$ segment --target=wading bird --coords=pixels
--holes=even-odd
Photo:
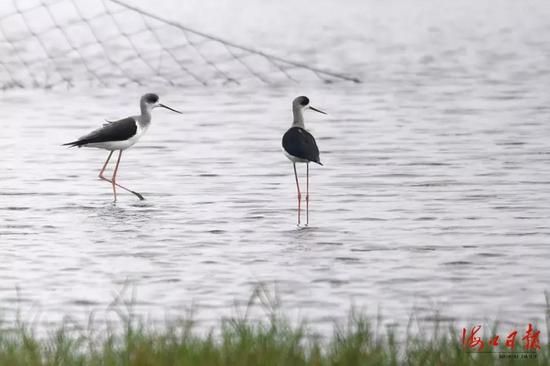
[[[327,114],[326,113],[311,106],[308,98],[304,96],[300,96],[295,98],[292,104],[293,116],[293,122],[291,128],[287,130],[282,139],[282,144],[283,150],[288,159],[292,161],[296,180],[298,204],[298,227],[300,224],[301,198],[301,194],[296,167],[296,163],[306,163],[306,227],[309,223],[309,163],[314,162],[320,165],[323,165],[320,160],[318,147],[314,138],[309,132],[305,130],[303,114],[304,110],[310,109],[323,114]]]
[[[116,176],[121,158],[122,152],[135,144],[147,130],[151,122],[151,110],[157,107],[163,107],[179,114],[183,113],[160,103],[158,95],[150,93],[141,96],[140,102],[141,114],[137,116],[132,116],[116,121],[109,121],[101,127],[82,137],[75,141],[63,144],[63,146],[91,147],[104,149],[110,151],[108,156],[99,174],[99,178],[112,184],[114,199],[115,203],[117,199],[116,187],[121,188],[137,196],[140,200],[144,199],[142,195],[121,185],[116,182]],[[106,178],[103,174],[114,151],[119,150],[118,158],[111,179]]]

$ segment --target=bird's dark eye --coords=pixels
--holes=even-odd
[[[305,106],[309,104],[309,100],[308,98],[304,96],[305,97],[301,97],[300,104],[300,105]]]
[[[146,98],[147,102],[153,104],[158,102],[159,98],[156,94],[148,94]]]

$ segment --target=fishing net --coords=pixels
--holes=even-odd
[[[271,84],[315,79],[326,82],[342,80],[358,82],[356,78],[280,57],[228,41],[162,18],[119,0],[13,0],[0,5],[0,88],[25,87],[44,88],[82,86],[125,86],[130,84],[143,85],[164,85],[177,86],[223,84],[241,84],[250,80]]]

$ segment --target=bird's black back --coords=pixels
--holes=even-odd
[[[321,165],[318,147],[314,138],[308,131],[300,127],[291,127],[284,135],[282,141],[283,148],[288,154],[298,158],[317,163]]]
[[[121,141],[129,139],[135,135],[137,131],[137,123],[133,117],[128,117],[117,121],[109,122],[101,127],[82,137],[76,141],[71,142],[63,145],[77,146],[79,147],[87,144],[104,142],[115,141]]]

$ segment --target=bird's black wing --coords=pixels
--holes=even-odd
[[[132,117],[128,117],[117,121],[109,122],[101,127],[82,137],[75,141],[63,145],[82,147],[87,144],[104,142],[115,141],[121,141],[129,139],[137,133],[137,121]]]
[[[317,163],[321,165],[318,147],[314,138],[308,131],[300,127],[292,127],[283,135],[282,143],[284,150],[290,155],[303,159]]]

